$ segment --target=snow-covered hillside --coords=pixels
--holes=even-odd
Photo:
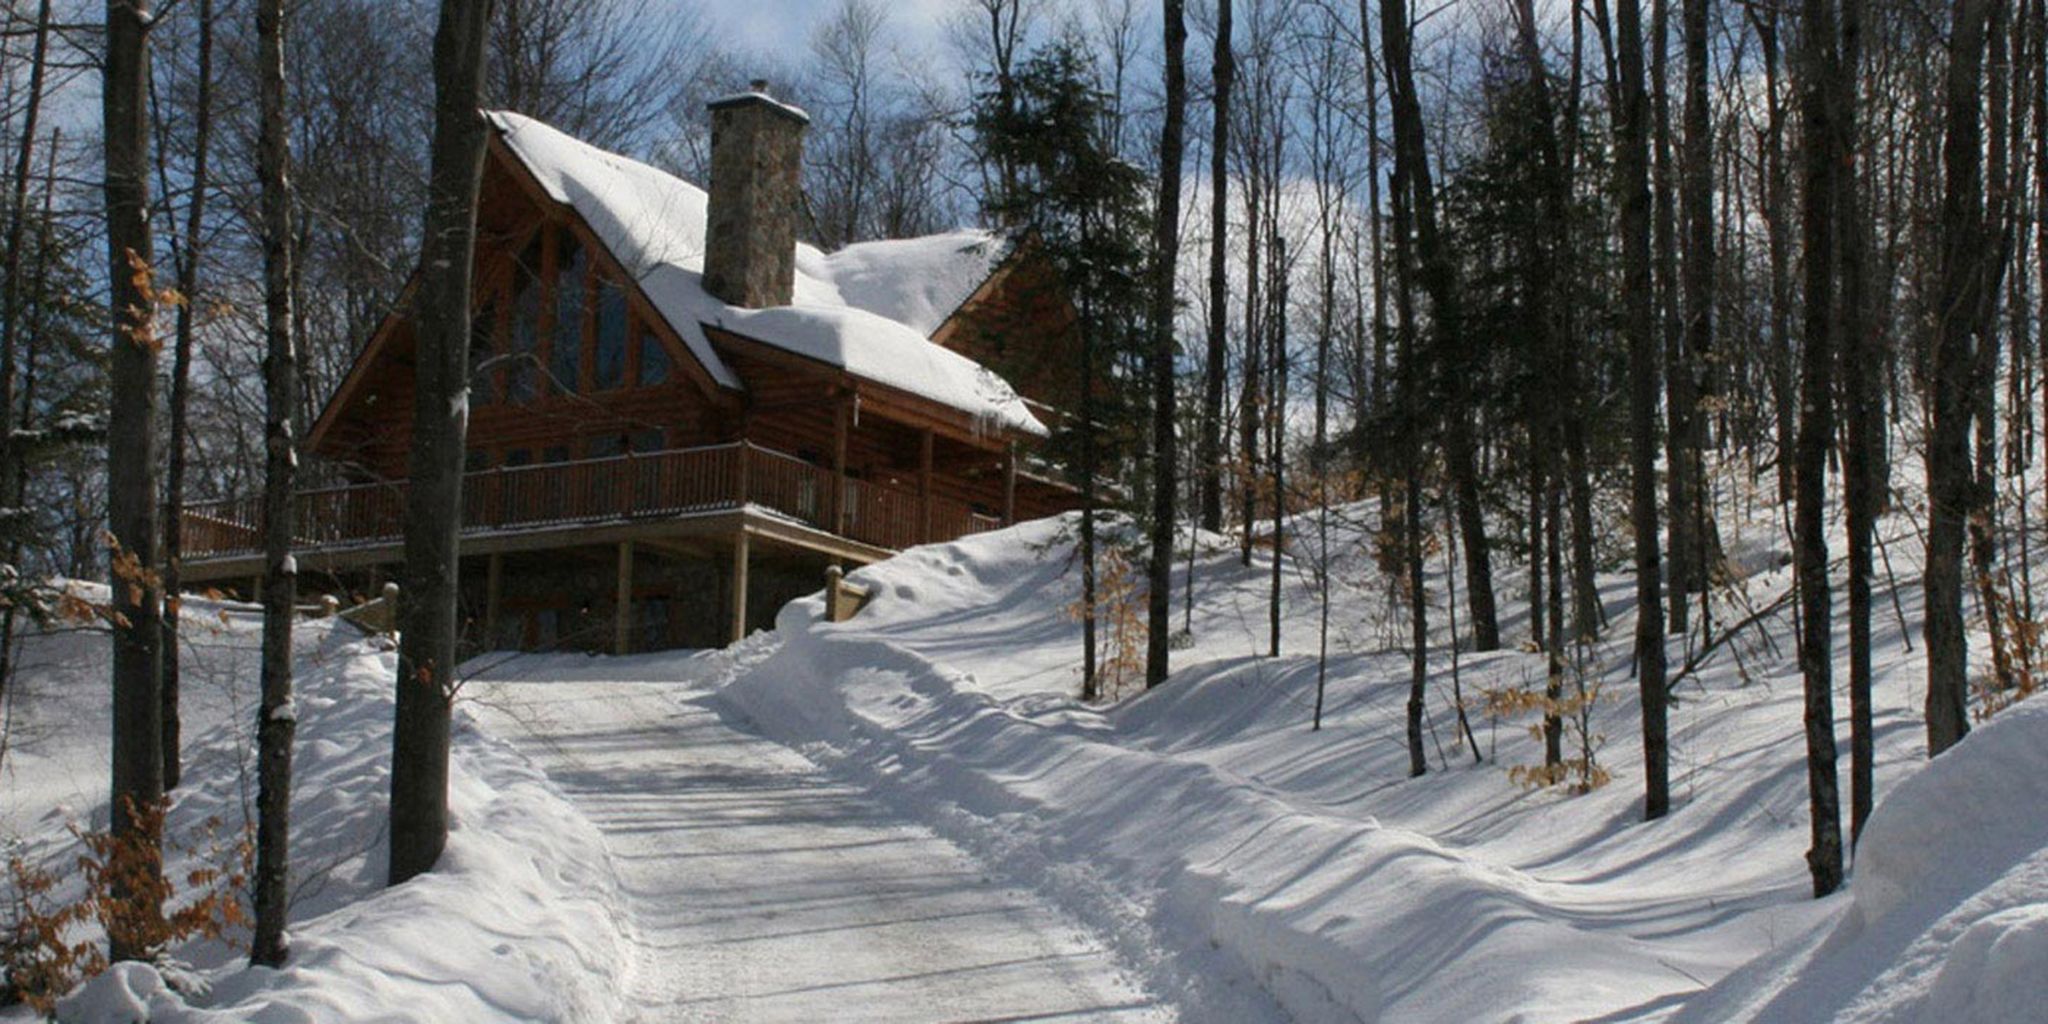
[[[1673,720],[1675,809],[1666,821],[1641,823],[1638,712],[1625,644],[1631,612],[1621,578],[1605,587],[1613,643],[1593,655],[1599,759],[1616,781],[1585,797],[1510,782],[1509,766],[1541,762],[1528,720],[1490,721],[1479,705],[1487,688],[1541,683],[1541,656],[1514,652],[1460,656],[1456,669],[1487,764],[1476,764],[1457,744],[1448,646],[1431,651],[1431,774],[1409,781],[1403,727],[1408,662],[1384,628],[1393,617],[1356,564],[1337,586],[1323,731],[1311,732],[1319,607],[1310,573],[1287,564],[1283,658],[1265,658],[1268,556],[1243,569],[1225,543],[1197,557],[1192,647],[1178,652],[1171,684],[1103,713],[1076,705],[1078,629],[1063,612],[1078,588],[1063,527],[1044,522],[910,553],[854,574],[876,592],[871,606],[846,624],[821,625],[815,601],[792,604],[777,622],[778,653],[738,676],[724,696],[765,729],[896,798],[961,843],[1050,890],[1151,957],[1169,978],[1251,976],[1298,1019],[1421,1021],[1658,1019],[1750,960],[1782,956],[1871,902],[1874,887],[1903,887],[1934,903],[1907,914],[1925,956],[1949,949],[1934,920],[2044,845],[2037,812],[1989,848],[1968,840],[1930,855],[1912,834],[1975,836],[1967,815],[2043,806],[2035,796],[1932,780],[1922,766],[1915,576],[1899,577],[1900,620],[1880,624],[1878,703],[1879,797],[1897,793],[1875,820],[1851,894],[1813,902],[1803,859],[1807,830],[1799,680],[1787,640],[1750,629],[1679,686]],[[2043,976],[2033,917],[1999,918],[1959,949],[1987,946],[1970,978]],[[2026,770],[2026,762],[1984,751],[1996,743],[2048,745],[2048,716],[2015,716],[1941,765],[1970,779]],[[1754,571],[1742,586],[1760,607],[1790,584],[1762,530],[1730,538]],[[1757,1002],[1716,996],[1696,1008],[1698,1019],[1749,1019]],[[2022,878],[1990,898],[2000,908],[2048,898],[2048,887]],[[1791,993],[1776,1020],[1824,1019],[1834,1012]],[[1869,944],[1845,957],[1865,971],[1888,963]],[[1510,571],[1499,584],[1506,608],[1523,583]],[[1916,879],[1933,871],[1950,883],[1931,891]]]

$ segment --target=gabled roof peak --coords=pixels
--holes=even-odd
[[[508,148],[551,200],[575,209],[719,386],[743,391],[744,384],[712,347],[703,326],[723,327],[968,414],[977,422],[1039,435],[1046,431],[1009,384],[979,364],[928,339],[990,275],[1012,248],[1011,238],[996,232],[965,230],[922,238],[861,243],[827,254],[810,245],[797,245],[794,296],[790,305],[750,311],[728,305],[704,291],[702,278],[708,198],[703,190],[650,165],[588,145],[534,119],[510,111],[485,112]]]

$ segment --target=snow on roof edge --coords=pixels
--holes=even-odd
[[[534,119],[508,111],[484,111],[485,116],[551,199],[572,207],[627,270],[649,300],[721,386],[742,391],[745,385],[712,348],[703,325],[755,327],[741,332],[769,345],[841,367],[853,375],[966,412],[978,424],[997,424],[1042,437],[1049,432],[1007,382],[980,363],[928,340],[1018,247],[1005,233],[969,229],[921,238],[862,243],[829,254],[798,244],[799,286],[795,304],[762,310],[734,308],[703,292],[701,280],[704,191],[652,166],[591,146]]]
[[[792,115],[805,124],[809,124],[811,119],[807,112],[800,108],[780,100],[764,92],[756,90],[749,90],[720,97],[710,101],[706,105],[708,109],[716,109],[748,102],[763,102],[785,113]]]

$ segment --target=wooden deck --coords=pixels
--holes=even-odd
[[[746,441],[570,462],[491,469],[464,475],[463,554],[535,549],[566,543],[606,543],[669,535],[746,534],[855,561],[868,561],[915,544],[950,540],[1000,526],[1003,520],[944,497],[843,476],[833,470]],[[396,561],[402,540],[406,484],[399,480],[304,491],[295,496],[295,553],[306,570],[331,569]],[[246,576],[261,569],[260,499],[252,497],[190,504],[183,511],[185,578],[196,582]]]

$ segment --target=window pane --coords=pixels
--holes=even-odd
[[[496,388],[489,375],[482,372],[483,364],[493,356],[493,337],[497,316],[496,296],[490,296],[480,304],[473,318],[469,351],[470,383],[473,405],[487,405],[496,401]]]
[[[565,462],[569,460],[569,448],[565,445],[550,445],[543,449],[541,459],[542,463],[554,463]]]
[[[532,454],[530,450],[525,448],[513,448],[506,453],[503,465],[507,467],[517,467],[532,464]]]
[[[664,432],[659,428],[650,428],[636,432],[631,439],[631,447],[634,452],[641,453],[659,451],[665,448]]]
[[[554,386],[564,393],[571,393],[581,389],[580,376],[587,257],[573,236],[565,232],[561,236],[557,258],[556,319],[550,363]]]
[[[653,331],[643,326],[639,331],[641,348],[640,352],[639,385],[651,385],[661,383],[669,377],[671,361],[666,347]]]
[[[588,458],[604,458],[624,455],[626,448],[624,435],[608,434],[592,438],[587,444]]]
[[[595,387],[599,390],[616,389],[624,383],[628,321],[626,299],[623,291],[611,281],[600,281],[597,293],[596,326],[594,365]]]
[[[540,252],[537,240],[515,264],[513,278],[514,294],[510,335],[510,357],[504,376],[506,401],[514,403],[531,402],[536,396],[538,328],[541,296],[538,273]]]

